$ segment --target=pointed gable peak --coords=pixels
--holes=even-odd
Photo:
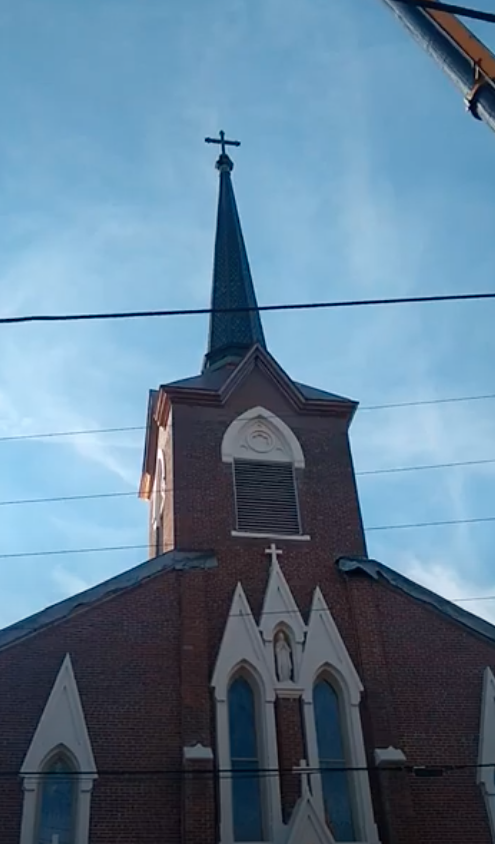
[[[90,777],[96,775],[96,768],[90,741],[70,656],[68,653],[63,661],[43,711],[21,769],[21,774],[28,774],[39,770],[53,752],[59,748],[66,749],[72,755],[80,770]]]
[[[294,809],[289,826],[289,830],[287,838],[287,844],[300,844],[300,842],[305,842],[305,844],[335,844],[335,840],[327,826],[322,821],[317,810],[311,793],[307,787],[303,786],[303,793]]]
[[[239,145],[239,142],[227,141],[222,131],[219,139],[206,138],[207,143],[221,143],[221,154],[216,163],[220,180],[215,244],[209,337],[203,370],[239,361],[252,346],[257,344],[266,349],[265,340],[235,198],[231,176],[234,164],[224,150],[226,145]]]
[[[281,624],[289,626],[293,632],[295,642],[302,643],[304,639],[306,628],[298,607],[278,561],[275,557],[272,562],[260,620],[259,628],[265,641],[272,642],[275,630]]]
[[[301,669],[301,685],[307,689],[312,687],[317,672],[326,666],[341,679],[342,684],[348,691],[350,703],[358,706],[363,688],[361,681],[329,608],[319,587],[315,587],[308,625],[308,629]]]
[[[212,678],[212,683],[217,700],[225,700],[230,677],[239,668],[245,666],[257,675],[264,687],[264,693],[268,698],[273,696],[272,680],[260,634],[241,583],[237,583]]]

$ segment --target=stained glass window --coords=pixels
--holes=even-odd
[[[352,808],[348,772],[344,770],[346,762],[339,703],[336,691],[327,680],[322,679],[315,684],[313,696],[319,758],[325,812],[328,824],[336,841],[352,842],[356,840],[352,814]]]
[[[38,831],[35,844],[74,844],[75,792],[76,781],[72,767],[62,757],[58,757],[44,772],[40,788],[40,797]]]
[[[230,687],[228,699],[230,746],[232,774],[232,794],[234,837],[235,842],[258,842],[263,840],[262,823],[261,790],[260,785],[258,742],[256,732],[256,717],[254,692],[249,682],[242,676],[236,679]]]

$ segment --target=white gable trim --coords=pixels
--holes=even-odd
[[[211,682],[214,691],[216,712],[218,769],[229,772],[231,765],[228,714],[228,689],[231,681],[241,670],[249,675],[257,693],[257,716],[259,728],[260,761],[263,767],[272,770],[278,770],[278,752],[274,703],[275,693],[272,675],[266,660],[263,643],[241,583],[236,587]],[[278,839],[282,825],[279,778],[274,775],[262,779],[265,827],[270,841]],[[219,788],[220,794],[220,830],[221,844],[233,844],[233,825],[231,780],[230,776],[220,776]]]
[[[231,463],[236,458],[292,462],[295,468],[304,468],[305,464],[304,455],[300,444],[296,436],[283,420],[261,406],[257,406],[244,412],[231,423],[224,436],[221,447],[222,461]],[[266,449],[259,453],[250,441],[250,435],[255,428],[257,423],[267,435]]]
[[[350,774],[350,781],[355,809],[355,823],[358,841],[368,844],[376,844],[379,840],[374,818],[367,769],[367,762],[359,708],[362,684],[334,620],[318,586],[314,593],[301,669],[300,683],[303,688],[304,722],[309,768],[317,770],[319,766],[319,758],[313,700],[314,683],[318,676],[327,674],[335,683],[341,699],[342,728],[344,729],[350,767],[361,768]],[[311,775],[314,806],[322,819],[324,816],[324,803],[320,776]]]
[[[215,699],[226,701],[229,682],[232,676],[241,665],[247,665],[251,667],[254,674],[258,676],[265,700],[274,700],[274,693],[271,673],[266,661],[263,644],[242,585],[238,583],[234,595],[211,682],[215,692]]]
[[[341,678],[343,686],[347,689],[351,705],[358,705],[363,688],[362,684],[337,627],[319,587],[316,587],[313,596],[305,648],[301,668],[301,683],[305,688],[305,694],[312,694],[312,690],[316,676],[324,666],[330,666],[331,670]]]
[[[304,788],[304,792],[295,807],[290,822],[286,844],[335,844],[335,841],[328,827],[322,820],[322,816],[315,805],[313,798],[308,790]]]
[[[489,818],[492,836],[495,842],[495,764],[495,707],[495,676],[490,668],[486,666],[483,677],[478,758],[477,780],[482,789]]]
[[[70,657],[67,653],[60,669],[26,755],[20,772],[23,779],[24,797],[20,844],[33,844],[36,828],[37,808],[42,772],[51,757],[60,750],[65,751],[73,761],[77,770],[81,772],[77,779],[78,787],[76,801],[77,808],[75,844],[88,844],[91,790],[97,775],[95,762]]]
[[[274,635],[277,629],[284,629],[290,639],[293,662],[293,681],[298,684],[306,628],[298,607],[277,559],[272,562],[259,625],[259,629],[262,635],[265,647],[266,659],[269,665],[271,674],[278,689],[280,684],[277,680],[274,657]]]

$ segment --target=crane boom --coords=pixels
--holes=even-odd
[[[474,117],[485,122],[495,132],[495,56],[454,14],[430,8],[422,8],[397,0],[383,0],[421,45],[437,62],[463,94],[467,108]]]

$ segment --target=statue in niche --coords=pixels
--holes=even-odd
[[[291,646],[287,636],[284,631],[280,630],[276,633],[274,646],[276,671],[277,677],[280,682],[287,682],[293,680],[293,662]]]

